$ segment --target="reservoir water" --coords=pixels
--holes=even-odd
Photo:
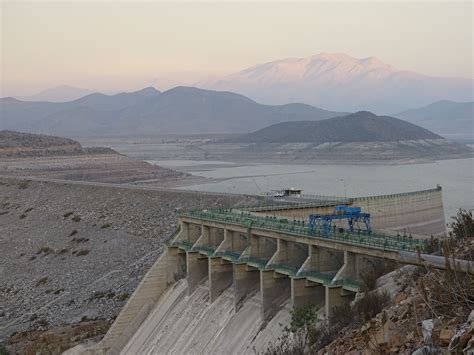
[[[446,217],[446,221],[457,212],[459,208],[474,209],[474,158],[466,159],[446,160],[429,163],[398,165],[332,165],[328,164],[318,165],[260,164],[234,164],[229,162],[211,161],[165,160],[153,160],[148,162],[155,164],[191,173],[195,175],[222,180],[210,183],[180,187],[184,189],[215,192],[259,194],[275,189],[286,187],[293,187],[303,189],[303,193],[325,195],[334,195],[352,197],[396,193],[435,188],[439,184],[443,189],[443,199]]]

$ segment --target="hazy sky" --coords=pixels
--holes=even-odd
[[[191,83],[206,77],[236,71],[255,64],[287,57],[305,57],[321,52],[342,52],[357,57],[375,56],[397,68],[416,71],[430,75],[472,77],[473,47],[472,40],[473,10],[471,2],[385,2],[268,2],[149,2],[85,1],[79,2],[1,1],[1,96],[34,94],[42,89],[64,84],[105,91],[131,90],[150,85],[162,88],[175,82]]]

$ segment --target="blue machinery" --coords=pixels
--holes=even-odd
[[[309,217],[309,224],[311,233],[316,229],[322,230],[325,234],[329,234],[331,232],[331,228],[336,229],[335,223],[333,226],[333,221],[343,220],[347,219],[348,225],[348,230],[353,233],[354,229],[354,225],[355,223],[360,231],[359,224],[361,221],[365,226],[366,232],[370,233],[372,230],[370,224],[370,214],[362,212],[360,207],[349,207],[345,205],[338,205],[332,214],[311,214]]]

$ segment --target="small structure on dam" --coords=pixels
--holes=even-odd
[[[425,254],[427,247],[427,238],[405,231],[425,232],[426,235],[444,232],[444,218],[441,191],[439,187],[435,189],[402,194],[345,199],[337,198],[299,199],[300,203],[279,203],[264,201],[254,206],[243,209],[217,208],[201,210],[186,210],[177,212],[180,228],[170,240],[163,254],[144,278],[102,341],[81,352],[114,354],[139,352],[152,349],[164,349],[165,330],[171,324],[165,322],[180,299],[184,302],[201,299],[206,295],[203,307],[214,313],[223,312],[226,316],[213,321],[220,324],[204,343],[200,340],[181,339],[183,346],[176,340],[168,341],[171,351],[186,351],[195,346],[195,352],[243,352],[246,348],[230,339],[241,320],[239,316],[249,302],[260,310],[253,320],[260,325],[247,335],[248,346],[253,346],[258,333],[286,306],[299,307],[311,304],[320,307],[329,321],[334,307],[351,302],[359,291],[361,283],[361,275],[370,270],[379,267],[384,260],[392,260],[402,264],[426,265],[442,269],[447,266],[444,258]],[[342,228],[328,229],[321,225],[310,225],[307,220],[310,214],[326,215],[334,210],[335,205],[358,206],[370,213],[374,229],[351,230]],[[453,260],[461,271],[472,272],[467,261]],[[200,326],[198,320],[185,325],[187,337],[199,331],[187,328]],[[219,347],[225,343],[234,344],[232,348]],[[206,311],[202,310],[201,319],[207,319]],[[213,305],[230,308],[216,310]]]

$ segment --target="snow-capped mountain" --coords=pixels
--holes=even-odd
[[[329,109],[349,111],[370,110],[380,113],[387,113],[399,111],[409,107],[426,105],[434,101],[445,99],[464,101],[473,100],[473,79],[432,77],[413,72],[399,70],[373,57],[358,59],[345,54],[321,53],[307,58],[288,58],[254,66],[218,79],[198,82],[195,86],[217,90],[227,90],[243,94],[262,103],[277,104],[292,102],[300,102],[325,107]]]

